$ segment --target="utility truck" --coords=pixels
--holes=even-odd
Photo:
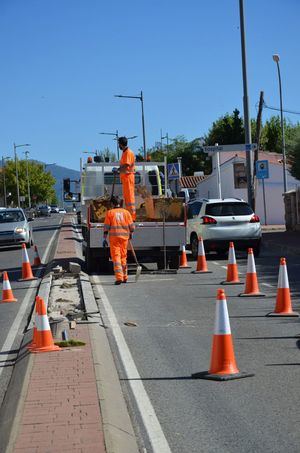
[[[166,175],[166,169],[164,163],[146,162],[137,162],[135,166],[135,179],[136,227],[132,241],[139,263],[156,263],[159,270],[169,267],[169,269],[178,269],[181,246],[185,244],[186,231],[185,210],[183,199],[167,197],[163,194],[162,180],[161,175]],[[81,220],[83,240],[82,245],[85,258],[86,266],[88,272],[92,271],[109,272],[112,268],[108,249],[102,247],[104,222],[106,211],[110,208],[110,201],[112,194],[117,195],[122,199],[122,185],[118,174],[113,173],[114,168],[120,165],[115,162],[93,162],[91,158],[81,168]],[[131,258],[130,250],[127,255],[130,262]]]

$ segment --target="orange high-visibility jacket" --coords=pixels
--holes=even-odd
[[[130,234],[134,231],[135,227],[132,218],[131,214],[126,210],[122,208],[116,208],[108,211],[105,218],[104,223],[104,234],[109,233],[110,240],[115,237],[121,238],[128,239]]]
[[[134,179],[134,172],[135,156],[131,149],[127,147],[125,151],[123,151],[122,156],[120,161],[120,165],[129,165],[129,167],[126,171],[126,173],[121,173],[120,176],[121,181],[122,181],[129,176],[129,178],[132,174]]]

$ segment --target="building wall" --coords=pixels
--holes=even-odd
[[[266,215],[267,220],[267,224],[285,224],[283,193],[283,185],[282,166],[275,164],[269,164],[269,168],[270,178],[265,180]],[[234,197],[243,199],[247,201],[247,189],[236,189],[234,186],[234,178],[233,163],[243,161],[239,158],[221,165],[221,178],[222,198]],[[199,197],[214,198],[218,198],[217,177],[215,171],[206,179],[198,184],[197,191]],[[265,224],[262,181],[258,180],[256,191],[256,214],[260,217],[262,224]],[[295,187],[300,186],[300,182],[294,178],[287,172],[287,176],[288,190],[295,189]]]

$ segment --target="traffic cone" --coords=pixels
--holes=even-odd
[[[28,349],[30,350],[36,347],[37,345],[37,330],[39,323],[39,315],[37,309],[37,302],[39,298],[39,296],[36,296],[35,303],[35,310],[34,308],[35,314],[33,331],[33,335],[32,342],[29,344]]]
[[[34,245],[34,259],[33,266],[38,266],[42,264],[41,261],[40,257],[39,256],[38,250],[36,245]]]
[[[260,292],[257,279],[256,268],[254,259],[253,250],[252,248],[249,248],[248,251],[247,269],[246,280],[245,289],[244,293],[239,294],[240,297],[264,297],[265,295],[266,294]]]
[[[209,271],[207,267],[206,257],[205,254],[204,246],[203,242],[202,237],[199,237],[198,244],[198,249],[197,266],[195,271],[192,271],[193,274],[211,273],[213,271]]]
[[[22,278],[17,281],[24,281],[35,280],[38,278],[33,276],[32,269],[29,260],[27,251],[26,246],[25,244],[22,244]]]
[[[291,301],[289,283],[287,270],[286,263],[286,259],[281,257],[280,262],[278,280],[277,293],[275,311],[268,314],[265,316],[276,317],[298,317],[299,313],[293,311]]]
[[[221,282],[221,284],[228,285],[234,285],[241,284],[238,274],[238,268],[236,260],[235,251],[233,242],[230,242],[229,245],[228,261],[227,268],[227,277],[225,281]]]
[[[183,268],[189,268],[192,267],[188,265],[187,257],[185,247],[186,246],[182,245],[182,253],[180,259],[180,266],[178,267]]]
[[[234,351],[230,326],[229,318],[225,293],[223,289],[218,289],[217,293],[216,308],[214,334],[212,344],[210,367],[208,371],[194,374],[191,377],[206,379],[224,381],[254,376],[254,374],[240,372],[237,366]]]
[[[36,300],[38,317],[36,336],[35,340],[36,344],[29,350],[34,353],[43,352],[48,352],[57,351],[61,349],[60,347],[55,345],[53,339],[51,331],[47,314],[47,309],[45,303],[43,299],[37,296]]]
[[[2,298],[0,302],[0,303],[17,302],[17,300],[14,296],[11,287],[10,282],[8,276],[8,274],[5,270],[3,273],[3,287]]]

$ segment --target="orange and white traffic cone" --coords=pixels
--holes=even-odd
[[[206,259],[204,246],[203,242],[202,237],[199,237],[198,240],[198,248],[197,265],[196,270],[191,272],[194,274],[210,273],[213,271],[209,271],[207,265]]]
[[[34,353],[43,352],[50,352],[57,351],[61,349],[60,347],[55,345],[53,339],[51,331],[47,314],[47,310],[46,305],[43,299],[38,296],[36,300],[37,307],[38,319],[36,337],[35,342],[37,343],[29,350]]]
[[[194,374],[191,377],[222,381],[230,380],[254,376],[254,374],[240,372],[237,366],[234,351],[230,325],[225,292],[223,289],[218,289],[217,293],[216,308],[214,333],[212,345],[210,367],[208,371]]]
[[[292,306],[290,292],[288,276],[286,262],[286,258],[280,258],[280,265],[279,270],[277,292],[276,303],[274,312],[268,314],[265,316],[276,317],[298,317],[299,313],[293,311]]]
[[[42,264],[41,261],[40,257],[39,256],[38,250],[36,245],[34,245],[34,259],[33,266],[38,266]]]
[[[32,342],[29,344],[28,349],[30,350],[36,347],[37,347],[37,331],[39,324],[39,315],[38,311],[37,302],[39,298],[39,296],[36,296],[35,303],[35,314],[33,331],[33,335]]]
[[[236,260],[235,251],[233,242],[230,242],[229,245],[228,261],[227,268],[227,276],[226,280],[222,282],[222,284],[227,285],[234,285],[241,284],[238,273],[238,268]]]
[[[33,276],[32,269],[29,260],[27,251],[26,246],[25,244],[22,244],[22,278],[18,280],[20,281],[24,281],[35,280],[38,278]]]
[[[189,268],[192,267],[188,265],[187,257],[185,247],[186,246],[182,245],[182,253],[180,259],[180,266],[178,267],[183,268]]]
[[[10,282],[8,276],[8,274],[5,270],[3,273],[3,287],[2,298],[0,301],[0,303],[17,302],[17,300],[14,296],[11,287]]]
[[[244,293],[239,294],[240,297],[263,297],[266,295],[263,293],[261,293],[259,289],[255,263],[254,259],[253,250],[252,248],[249,248],[248,251],[247,269],[246,280],[245,289]]]

